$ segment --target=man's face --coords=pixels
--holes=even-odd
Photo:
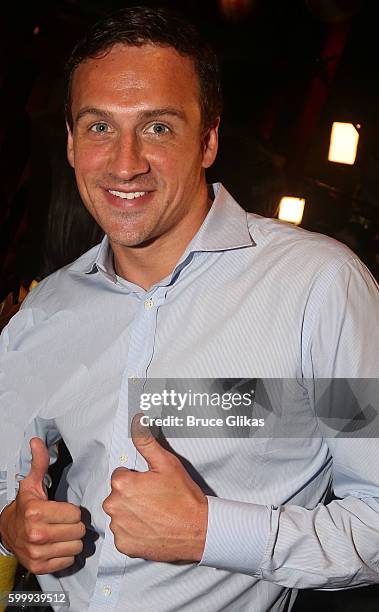
[[[206,192],[204,169],[213,163],[217,150],[217,124],[206,132],[202,129],[198,79],[191,60],[178,54],[173,48],[148,45],[137,47],[117,44],[104,57],[84,61],[75,72],[72,89],[72,102],[73,130],[68,132],[68,158],[75,171],[80,194],[86,207],[110,238],[112,245],[131,247],[144,244],[153,240],[176,236],[179,231],[192,237],[191,230],[195,224],[199,225],[205,216]]]

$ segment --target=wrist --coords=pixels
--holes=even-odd
[[[204,495],[204,499],[200,503],[198,513],[197,527],[195,537],[193,541],[194,548],[193,553],[193,561],[200,562],[202,558],[205,546],[207,530],[208,522],[208,499]]]

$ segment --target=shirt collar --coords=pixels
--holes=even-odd
[[[90,275],[95,275],[100,269],[104,275],[114,281],[117,280],[113,264],[113,253],[107,236],[105,235],[100,243],[85,253],[71,264],[68,268],[68,270],[76,273]]]
[[[91,274],[96,273],[99,269],[107,276],[111,278],[112,280],[116,280],[116,273],[114,268],[113,257],[113,252],[110,245],[107,235],[104,236],[98,250],[95,258],[90,265],[85,271],[86,274]]]
[[[181,261],[191,253],[202,251],[215,251],[228,250],[256,246],[251,236],[248,224],[247,214],[231,196],[221,183],[216,183],[212,185],[215,197],[209,212],[198,232],[188,246],[185,253],[181,259]],[[106,234],[96,251],[91,251],[92,259],[79,269],[76,261],[70,268],[88,274],[93,274],[100,270],[114,282],[117,278],[114,268],[112,251]]]
[[[247,214],[231,196],[221,183],[216,183],[212,185],[214,191],[215,197],[214,201],[210,210],[202,225],[188,247],[187,252],[204,251],[214,251],[227,250],[254,246],[255,243],[250,234],[248,225]]]

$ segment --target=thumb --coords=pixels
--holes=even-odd
[[[150,429],[147,425],[143,425],[140,420],[142,416],[147,416],[142,413],[138,413],[133,418],[131,426],[131,434],[133,443],[138,451],[148,463],[150,469],[153,469],[162,467],[168,453],[152,435]]]
[[[30,440],[30,445],[32,456],[31,466],[28,474],[25,479],[21,481],[20,486],[22,485],[23,489],[34,489],[37,494],[45,499],[47,498],[43,483],[44,478],[49,466],[49,456],[48,449],[40,438],[35,437]]]

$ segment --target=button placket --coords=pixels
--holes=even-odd
[[[156,309],[160,302],[159,296],[155,295],[144,300],[137,312],[131,327],[131,332],[130,336],[126,367],[121,385],[118,408],[116,414],[110,452],[109,473],[111,474],[115,468],[127,462],[131,469],[135,468],[137,452],[129,436],[130,416],[129,396],[128,388],[130,383],[137,392],[139,387],[143,388],[145,377],[152,357],[156,331]],[[113,600],[116,601],[119,593],[122,576],[115,577],[111,584],[102,585],[103,574],[98,572],[97,596],[92,599],[89,610],[97,612],[96,603],[102,597],[103,603],[107,602],[107,608],[111,605],[113,610]],[[105,567],[111,564],[119,564],[121,555],[114,546],[114,538],[108,527],[105,532],[105,538],[100,559],[99,567]],[[127,557],[123,556],[125,563],[127,562]],[[128,570],[124,564],[124,571]]]

